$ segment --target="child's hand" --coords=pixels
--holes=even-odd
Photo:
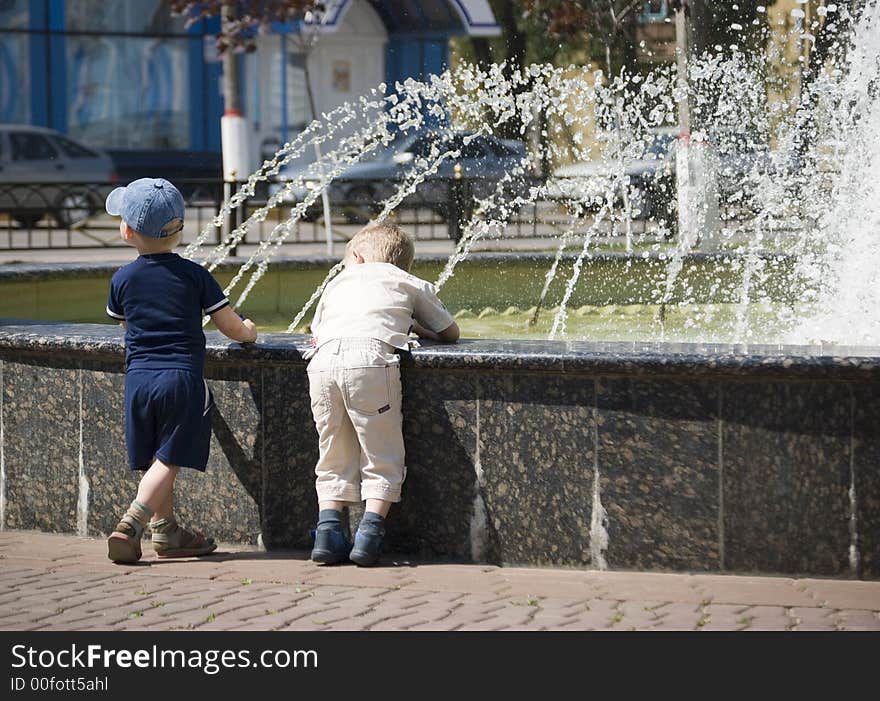
[[[255,324],[252,320],[246,318],[242,320],[242,325],[247,329],[248,337],[241,342],[255,342],[257,339],[257,328]]]
[[[235,311],[229,306],[225,306],[210,315],[212,320],[216,326],[224,335],[233,340],[242,343],[257,341],[257,334],[256,325],[250,319],[246,319]]]
[[[411,328],[411,332],[416,334],[420,338],[438,341],[442,339],[434,332],[423,327],[414,320]]]

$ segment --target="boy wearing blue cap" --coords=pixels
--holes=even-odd
[[[149,523],[153,548],[159,558],[207,555],[217,547],[213,539],[179,525],[172,515],[174,482],[181,466],[204,472],[207,463],[211,432],[212,395],[203,377],[205,338],[202,328],[203,315],[209,315],[221,333],[238,342],[254,342],[258,336],[253,321],[241,318],[231,307],[219,284],[205,268],[172,252],[181,240],[186,206],[178,189],[166,179],[142,178],[111,192],[106,201],[107,213],[121,217],[120,234],[123,240],[137,249],[139,257],[113,274],[106,314],[122,323],[126,330],[125,429],[130,469],[144,471],[136,497],[108,539],[108,557],[116,563],[137,562],[141,556],[141,537]]]

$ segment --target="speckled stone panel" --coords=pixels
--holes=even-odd
[[[868,383],[854,386],[853,401],[854,405],[853,468],[855,483],[857,548],[859,556],[860,576],[880,579],[880,384]]]
[[[497,544],[493,557],[506,564],[585,566],[591,564],[590,551],[594,449],[593,411],[594,403],[594,380],[588,377],[541,374],[483,374],[479,380],[479,454],[489,527]]]
[[[600,475],[601,501],[607,515],[608,547],[604,555],[609,568],[670,570],[674,569],[719,570],[719,499],[717,393],[711,383],[704,381],[642,380],[600,378],[597,385],[598,427],[598,464]]]
[[[256,544],[261,531],[260,506],[262,494],[262,403],[261,372],[259,368],[216,366],[208,365],[205,375],[214,398],[215,406],[212,417],[212,437],[208,466],[204,473],[186,469],[181,471],[176,487],[175,509],[182,520],[222,541]]]
[[[125,437],[124,370],[122,363],[104,366],[103,370],[94,369],[84,370],[83,385],[83,460],[84,472],[89,485],[88,514],[87,524],[89,536],[106,536],[113,530],[120,517],[135,497],[141,474],[129,471]]]
[[[47,367],[15,362],[3,361],[3,418],[4,462],[6,477],[6,502],[5,527],[13,529],[33,529],[52,532],[76,532],[77,514],[80,427],[79,420],[79,370],[60,367]]]
[[[476,376],[472,373],[442,372],[404,368],[402,373],[404,429],[407,474],[402,490],[402,501],[391,509],[387,522],[388,549],[392,551],[456,559],[482,558],[479,545],[472,553],[471,526],[479,500],[474,462],[476,443]]]
[[[264,415],[263,434],[264,490],[263,497],[264,513],[263,536],[267,548],[311,548],[309,531],[315,527],[317,518],[314,468],[318,455],[318,442],[311,411],[307,375],[304,364],[286,364],[263,369],[263,397]]]
[[[782,383],[728,382],[723,385],[723,429],[722,438],[724,533],[724,566],[729,571],[830,575],[848,574],[850,501],[851,391],[845,384],[824,382]]]
[[[611,542],[605,554],[610,566],[703,568],[693,553],[670,563],[667,555],[705,546],[705,562],[728,571],[850,576],[851,478],[855,480],[857,550],[861,576],[878,577],[880,534],[878,415],[875,409],[880,363],[878,349],[480,340],[467,339],[455,345],[426,343],[404,363],[405,423],[409,471],[402,503],[393,509],[388,528],[390,549],[430,556],[483,559],[503,563],[588,565],[593,461],[598,459]],[[135,490],[137,479],[126,472],[122,421],[122,332],[108,324],[24,324],[5,319],[0,327],[0,350],[9,380],[3,383],[6,485],[6,526],[75,532],[81,391],[83,406],[83,466],[90,488],[88,529],[93,535],[108,529]],[[270,547],[306,547],[316,516],[313,467],[318,455],[302,353],[308,340],[302,335],[262,334],[260,344],[242,346],[208,332],[209,375],[219,406],[208,475],[183,473],[179,506],[182,517],[222,538],[250,541],[258,531]],[[590,386],[595,377],[629,378],[627,399],[617,406],[600,401],[599,449],[594,452]],[[700,442],[709,438],[715,392],[721,409],[721,441],[700,454]],[[713,495],[697,458],[710,462],[720,460],[719,491]],[[709,383],[708,402],[668,388]],[[718,554],[705,543],[713,510],[720,524]],[[28,278],[21,265],[0,274]],[[681,465],[670,470],[669,455],[678,455]],[[625,500],[640,505],[617,512]],[[620,517],[638,512],[637,523]],[[640,541],[648,533],[652,550]],[[702,526],[682,526],[697,518]]]
[[[260,532],[259,506],[262,493],[261,447],[257,439],[260,429],[259,370],[223,369],[208,370],[207,378],[214,397],[213,431],[208,467],[204,474],[186,468],[181,470],[175,486],[175,514],[180,521],[204,531],[221,541],[255,543]],[[84,370],[83,417],[84,469],[89,482],[89,533],[95,535],[107,535],[136,494],[142,473],[129,471],[124,428],[124,372],[108,367],[108,371]]]

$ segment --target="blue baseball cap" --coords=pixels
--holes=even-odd
[[[119,216],[133,229],[142,235],[154,238],[162,238],[173,235],[182,230],[185,213],[185,205],[182,195],[172,183],[162,178],[141,178],[130,183],[126,186],[114,189],[107,198],[105,208],[110,215]]]

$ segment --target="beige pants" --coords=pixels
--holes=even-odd
[[[321,346],[308,365],[311,405],[319,440],[319,457],[316,467],[316,490],[319,501],[359,502],[368,499],[379,499],[392,502],[400,501],[402,484],[406,475],[402,429],[401,390],[399,359],[393,347],[380,341],[367,339],[345,339],[331,341]]]

